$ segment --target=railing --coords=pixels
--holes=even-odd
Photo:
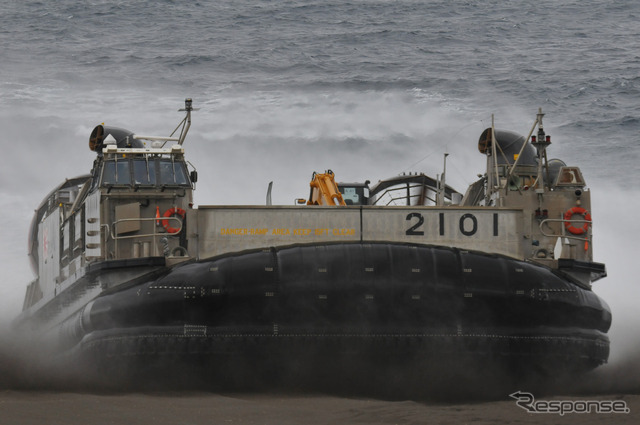
[[[111,229],[108,235],[115,243],[115,257],[120,259],[118,249],[119,241],[130,239],[141,239],[140,242],[143,245],[135,245],[136,241],[132,247],[132,257],[135,258],[150,256],[158,256],[158,238],[165,237],[168,235],[175,235],[179,234],[183,227],[183,221],[177,217],[165,217],[159,218],[154,217],[150,218],[130,218],[117,220],[112,223]],[[122,236],[117,233],[117,225],[126,222],[138,222],[159,221],[170,220],[178,223],[177,231],[174,233],[158,232],[158,225],[154,224],[152,233],[141,234],[136,232],[136,234]],[[146,238],[150,239],[150,241],[142,241]],[[136,246],[138,247],[136,253]]]
[[[411,201],[416,200],[416,205],[420,205],[421,198],[424,200],[422,205],[436,205],[436,199],[427,196],[427,191],[431,191],[435,193],[435,191],[432,187],[415,184],[417,185],[403,185],[393,186],[375,195],[376,199],[375,205],[378,205],[379,201],[387,200],[385,206],[396,205],[396,201],[402,201],[402,206],[412,205]],[[401,192],[401,191],[406,193],[395,196],[397,192]],[[426,203],[426,201],[430,201],[430,203]]]
[[[564,218],[556,219],[548,218],[540,221],[539,226],[541,234],[547,237],[560,237],[580,241],[585,243],[585,251],[587,251],[592,241],[592,237],[590,229],[592,222],[591,220],[577,219],[565,220]],[[589,228],[581,236],[566,232],[566,223],[582,223],[580,224],[589,223]],[[554,233],[556,232],[550,234],[545,232],[542,226],[549,223],[561,223],[561,230],[560,234]]]

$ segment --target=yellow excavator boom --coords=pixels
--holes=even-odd
[[[330,169],[324,173],[313,173],[311,182],[310,183],[311,191],[307,205],[322,205],[335,206],[339,205],[344,206],[346,204],[339,190],[334,178],[334,174]]]

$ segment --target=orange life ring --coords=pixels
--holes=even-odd
[[[564,215],[564,223],[567,230],[571,233],[575,235],[581,235],[587,232],[589,227],[591,223],[591,217],[589,213],[584,208],[580,207],[573,207],[566,211]],[[582,227],[575,227],[571,224],[570,220],[574,214],[583,215],[586,221]]]
[[[174,207],[166,211],[163,215],[163,217],[168,217],[166,218],[162,220],[162,225],[168,233],[178,233],[182,228],[174,228],[169,225],[169,221],[167,218],[174,215],[178,215],[184,220],[186,214],[185,210],[178,207]]]

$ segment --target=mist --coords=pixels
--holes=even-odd
[[[585,389],[589,391],[629,392],[640,393],[640,317],[637,304],[640,299],[640,288],[638,284],[637,251],[631,238],[640,231],[640,226],[635,213],[640,207],[639,191],[596,182],[590,186],[592,191],[592,199],[594,238],[594,260],[606,264],[608,277],[594,283],[593,290],[608,303],[612,310],[613,320],[609,335],[611,342],[611,349],[609,363],[593,372],[587,379]]]
[[[496,112],[496,127],[527,134],[538,109],[520,106],[500,111],[462,110],[424,92],[398,90],[379,92],[330,91],[326,92],[294,92],[264,91],[217,94],[185,94],[194,99],[193,125],[185,143],[187,159],[198,169],[199,179],[195,195],[195,205],[224,204],[264,204],[268,182],[274,181],[273,204],[293,205],[293,199],[307,196],[311,173],[334,170],[338,181],[375,181],[404,172],[424,172],[430,175],[441,174],[443,153],[448,153],[447,183],[462,192],[484,169],[484,157],[477,152],[476,142],[482,130],[490,125],[492,112]],[[10,323],[20,312],[26,286],[34,277],[27,258],[27,234],[33,211],[52,188],[66,178],[88,173],[95,154],[88,149],[88,138],[93,126],[102,122],[143,134],[168,135],[183,117],[176,110],[183,106],[183,97],[167,97],[151,102],[149,96],[135,92],[116,98],[102,92],[91,101],[56,96],[21,107],[4,110],[0,117],[3,130],[2,149],[11,152],[11,159],[0,168],[0,202],[8,208],[10,218],[0,221],[2,279],[0,283],[0,374],[3,388],[38,388],[41,383],[56,380],[33,363],[33,358],[16,349],[17,343],[9,333]],[[593,290],[610,305],[614,318],[610,333],[611,351],[609,364],[590,374],[570,391],[639,392],[640,387],[640,318],[636,304],[640,296],[634,255],[638,252],[632,239],[640,230],[635,212],[640,210],[640,190],[619,187],[612,181],[591,176],[588,169],[599,167],[597,158],[585,152],[576,157],[562,157],[568,164],[581,166],[592,194],[595,261],[606,263],[609,277],[595,283]],[[563,143],[572,143],[556,137],[559,148],[551,147],[551,158],[570,151]],[[546,118],[548,132],[553,135],[555,116]]]

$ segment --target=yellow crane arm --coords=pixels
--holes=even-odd
[[[310,183],[311,191],[307,205],[322,205],[335,206],[339,205],[344,206],[346,204],[339,190],[334,178],[334,174],[330,169],[324,173],[313,173],[312,179]]]

